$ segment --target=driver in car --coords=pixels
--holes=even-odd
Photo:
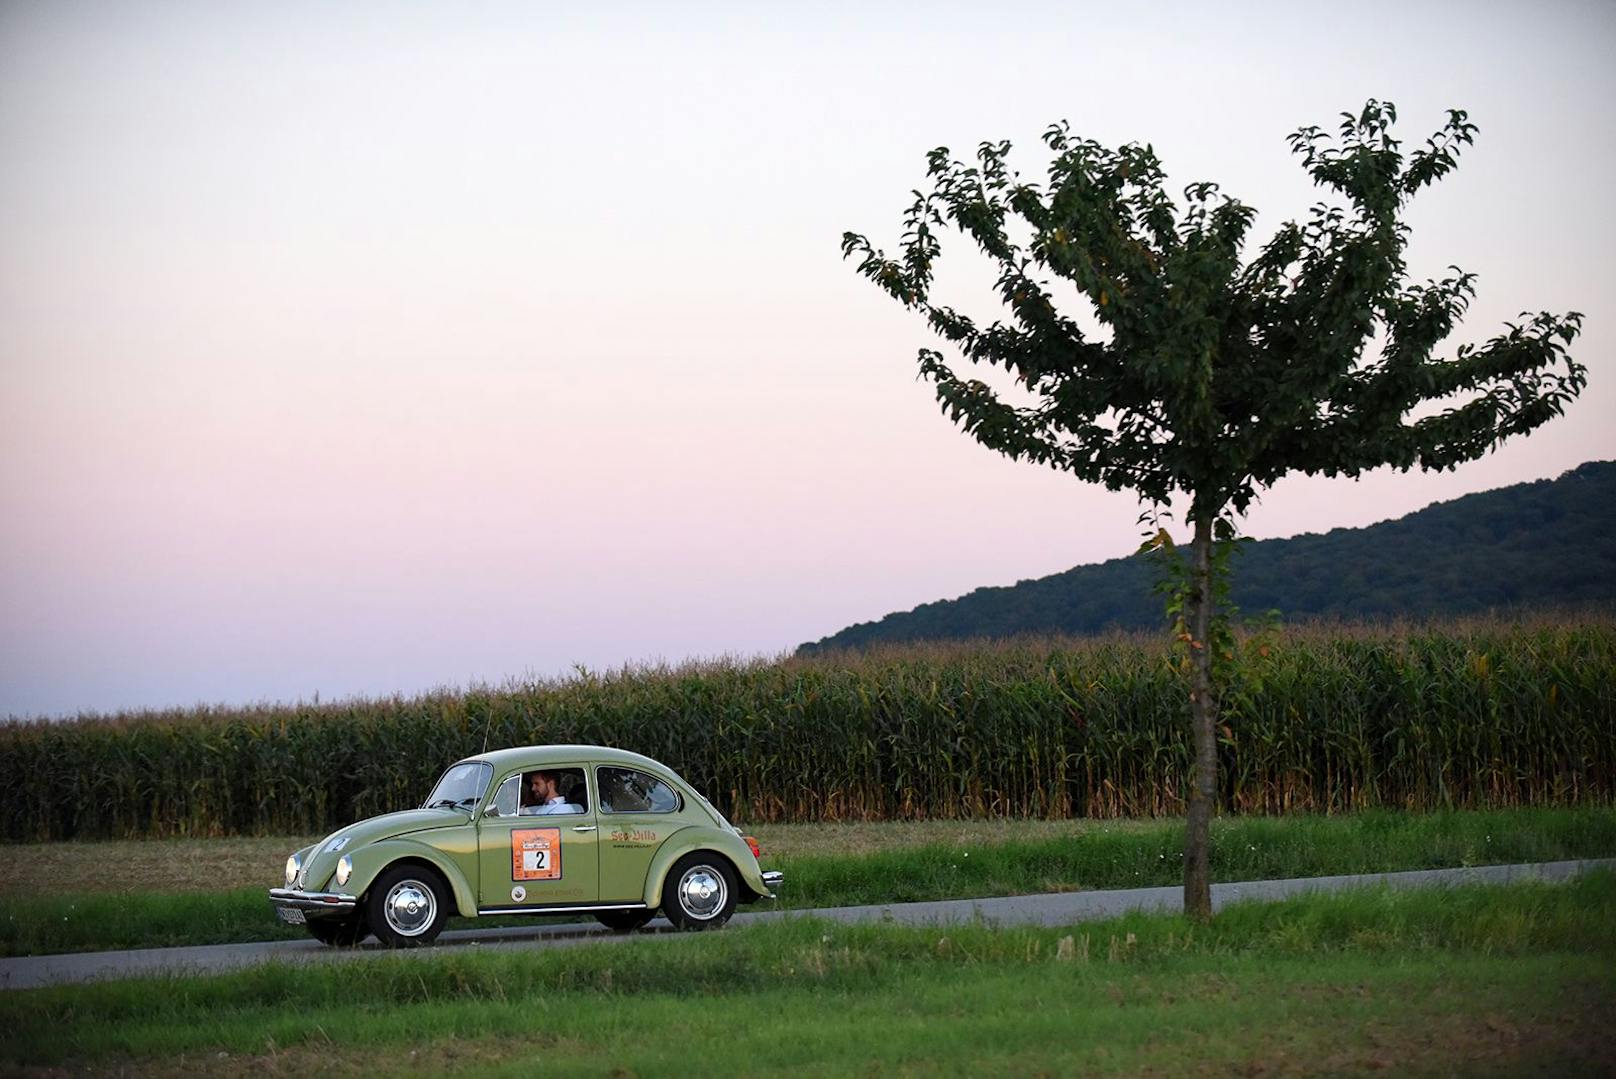
[[[520,815],[574,814],[583,812],[583,808],[567,801],[560,792],[556,773],[548,771],[536,771],[528,775],[528,804],[521,806]]]

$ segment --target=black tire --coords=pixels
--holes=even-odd
[[[352,947],[357,945],[369,936],[370,932],[363,916],[357,913],[350,916],[335,918],[312,918],[307,921],[307,928],[313,938],[324,944],[336,947]]]
[[[364,901],[365,920],[383,946],[395,948],[417,947],[431,943],[440,933],[449,914],[450,893],[439,874],[433,870],[414,865],[400,865],[384,870],[371,886]]]
[[[614,910],[596,912],[595,917],[602,925],[617,933],[628,933],[638,930],[652,920],[656,912],[652,910]]]
[[[664,884],[662,910],[674,927],[684,931],[698,931],[720,927],[727,922],[735,908],[737,900],[737,884],[734,870],[726,858],[711,852],[696,852],[680,859],[669,872]]]

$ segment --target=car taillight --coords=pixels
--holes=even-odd
[[[756,839],[751,836],[742,836],[744,841],[750,849],[755,858],[761,858],[762,853],[759,845]]]

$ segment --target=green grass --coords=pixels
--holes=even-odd
[[[970,831],[960,833],[963,843],[884,848],[857,855],[825,853],[764,859],[787,874],[781,905],[798,908],[1173,884],[1181,881],[1182,823],[1166,822],[1085,823],[1079,832],[1026,842],[970,842]],[[1224,818],[1214,822],[1214,878],[1244,880],[1616,856],[1616,811],[1605,809],[1532,809],[1421,814],[1376,811],[1334,817]],[[8,955],[297,938],[304,931],[275,922],[261,886],[217,893],[9,894],[0,900],[0,952]],[[521,920],[453,919],[450,927],[533,923]],[[857,829],[860,850],[871,846],[868,824]],[[25,859],[27,847],[12,847],[13,857]]]
[[[1213,879],[1235,881],[1616,856],[1616,811],[1605,809],[1526,809],[1423,814],[1371,811],[1353,815],[1223,818],[1214,822]],[[928,846],[857,858],[819,856],[779,861],[787,876],[786,903],[806,907],[1176,884],[1182,881],[1183,825],[1177,821],[1118,827],[1099,822],[1078,836],[977,846]]]
[[[806,919],[691,937],[643,937],[561,950],[444,951],[425,955],[380,955],[329,966],[271,966],[206,978],[168,977],[0,994],[0,1057],[14,1066],[357,1072],[472,1068],[493,1073],[661,1074],[700,1062],[703,1073],[898,1071],[984,1074],[1104,1071],[1360,1071],[1389,1065],[1402,1073],[1537,1069],[1588,1072],[1616,1061],[1616,1040],[1606,1019],[1616,996],[1616,875],[1600,872],[1566,884],[1401,893],[1375,890],[1232,907],[1206,927],[1175,917],[1139,915],[1069,928],[839,926]]]

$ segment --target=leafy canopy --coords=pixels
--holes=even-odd
[[[1193,496],[1192,520],[1242,512],[1256,493],[1288,472],[1353,476],[1376,467],[1449,469],[1557,416],[1584,386],[1585,372],[1565,351],[1580,329],[1581,315],[1526,314],[1484,345],[1437,354],[1474,294],[1474,276],[1457,270],[1443,280],[1409,284],[1403,256],[1409,233],[1398,214],[1417,191],[1451,171],[1476,130],[1463,111],[1452,110],[1443,129],[1407,156],[1391,133],[1396,108],[1372,99],[1358,115],[1345,114],[1335,136],[1309,126],[1290,136],[1290,145],[1316,183],[1345,198],[1345,205],[1316,204],[1305,223],[1287,222],[1247,264],[1241,254],[1255,211],[1205,182],[1185,187],[1182,211],[1164,189],[1163,167],[1149,145],[1112,148],[1074,137],[1064,121],[1044,133],[1053,156],[1045,184],[1026,182],[1008,168],[1009,141],[982,143],[973,167],[939,147],[928,155],[932,192],[919,192],[905,215],[901,253],[891,259],[858,234],[843,234],[843,257],[859,257],[858,270],[926,320],[969,361],[1003,367],[1035,395],[1036,406],[1014,406],[981,381],[959,377],[938,350],[922,349],[918,361],[948,416],[989,447],[1165,504],[1175,491]],[[930,297],[943,233],[951,226],[970,237],[998,267],[997,291],[1011,317],[984,326]],[[1056,306],[1054,278],[1068,280],[1091,304],[1109,339],[1088,335]],[[1427,415],[1425,401],[1447,406]]]

